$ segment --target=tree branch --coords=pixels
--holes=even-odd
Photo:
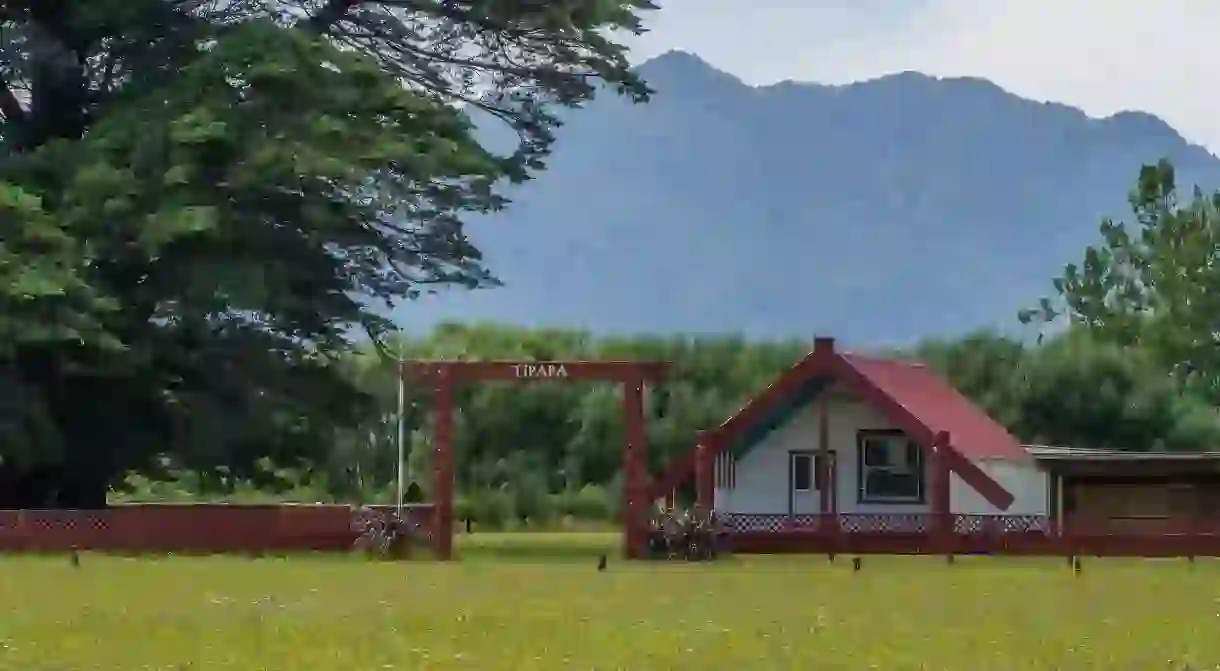
[[[333,26],[347,16],[348,12],[364,0],[330,0],[314,15],[304,20],[302,26],[320,34],[327,34]]]
[[[18,123],[24,120],[25,114],[21,105],[14,92],[7,82],[0,82],[0,112],[6,123]],[[10,23],[14,18],[14,13],[18,7],[11,7],[0,1],[0,24]],[[15,6],[19,3],[11,3]]]
[[[0,83],[0,113],[4,118],[5,122],[15,124],[19,123],[25,119],[25,112],[12,88],[6,83]]]

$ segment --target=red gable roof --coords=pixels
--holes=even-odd
[[[1017,460],[1031,459],[1021,444],[1000,425],[950,385],[921,364],[902,361],[878,359],[834,352],[833,340],[818,338],[813,352],[782,375],[724,423],[703,435],[702,439],[713,455],[721,453],[771,409],[782,403],[813,378],[831,378],[845,384],[912,438],[924,445],[934,445],[938,434],[947,433],[949,437],[948,456],[950,468],[999,510],[1007,509],[1014,499],[1011,493],[973,463],[972,459],[995,457]],[[677,488],[692,475],[696,447],[671,464],[649,489],[649,499],[656,499]]]
[[[839,356],[843,361],[870,381],[874,386],[916,418],[933,433],[944,431],[949,432],[953,446],[964,456],[971,459],[994,458],[1025,460],[1032,459],[1019,441],[985,412],[921,363],[871,358],[846,353]]]

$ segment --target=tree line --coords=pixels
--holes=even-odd
[[[317,468],[285,479],[277,495],[274,488],[257,493],[245,483],[179,483],[181,496],[248,495],[302,497],[318,500],[393,502],[395,489],[397,388],[392,357],[553,360],[631,359],[672,361],[672,373],[645,396],[650,467],[657,473],[670,458],[691,447],[696,431],[716,426],[810,350],[810,343],[752,341],[730,336],[687,337],[679,336],[598,337],[577,331],[525,329],[499,325],[448,324],[423,337],[391,339],[385,351],[368,345],[345,360],[345,373],[377,399],[377,409],[358,430],[337,433],[331,450]],[[924,343],[908,350],[877,353],[925,362],[1028,443],[1145,450],[1202,450],[1220,445],[1220,418],[1208,400],[1180,385],[1148,351],[1098,340],[1079,328],[1035,344],[987,333]],[[602,519],[612,516],[618,504],[623,429],[619,387],[613,383],[532,381],[482,383],[463,386],[457,394],[455,447],[459,514],[488,526],[552,520],[561,516]],[[406,385],[407,477],[425,498],[430,482],[430,390]],[[164,497],[167,492],[145,489],[144,496]]]

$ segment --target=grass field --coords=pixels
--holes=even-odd
[[[608,573],[595,572],[595,556],[613,545],[614,537],[600,534],[484,535],[463,539],[463,560],[447,566],[429,563],[377,564],[337,556],[283,559],[201,558],[130,559],[86,555],[79,570],[59,557],[0,558],[0,669],[17,671],[146,669],[362,671],[379,669],[566,670],[586,669],[879,670],[983,671],[1017,669],[1137,671],[1220,668],[1220,562],[1089,560],[1078,578],[1060,560],[964,559],[951,566],[936,558],[867,557],[861,572],[853,575],[848,559],[829,566],[824,558],[737,558],[709,566],[626,563],[612,559]]]

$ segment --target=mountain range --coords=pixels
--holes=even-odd
[[[758,338],[833,336],[863,346],[901,345],[981,328],[1013,331],[1016,312],[1051,291],[1051,279],[1097,240],[1100,217],[1126,215],[1126,198],[1141,165],[1166,156],[1176,165],[1181,188],[1220,186],[1220,160],[1151,114],[1128,111],[1097,120],[1070,106],[1021,99],[982,78],[937,78],[909,71],[840,87],[797,82],[751,87],[686,52],[671,52],[640,65],[639,71],[658,94],[644,106],[608,95],[567,116],[548,170],[509,194],[513,202],[504,212],[469,220],[468,233],[505,286],[477,291],[447,291],[403,305],[393,315],[403,329],[418,332],[446,320],[580,328],[600,333],[735,333]]]

